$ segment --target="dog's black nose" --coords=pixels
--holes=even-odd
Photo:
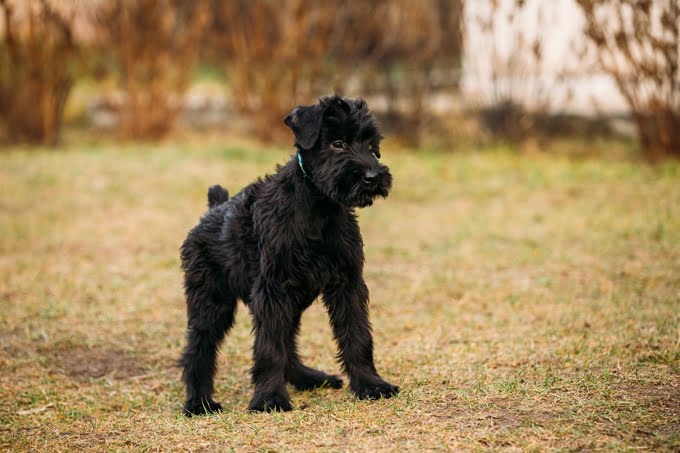
[[[368,184],[372,184],[375,182],[378,175],[375,171],[370,170],[365,173],[365,174],[363,178],[364,183]]]

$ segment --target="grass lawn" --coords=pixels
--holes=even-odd
[[[373,402],[356,401],[346,390],[292,391],[295,412],[249,415],[250,319],[243,305],[220,357],[215,396],[227,410],[219,415],[190,419],[180,416],[183,393],[179,370],[172,365],[183,345],[185,314],[178,255],[179,245],[205,209],[207,186],[222,182],[232,193],[287,158],[292,150],[228,144],[200,146],[71,147],[63,150],[9,150],[0,154],[0,450],[235,450],[361,451],[607,449],[680,450],[680,165],[674,162],[655,167],[629,161],[537,155],[518,156],[504,149],[456,154],[385,152],[383,158],[396,176],[392,195],[360,213],[365,246],[378,369],[385,378],[403,387],[396,399]],[[336,372],[335,348],[322,304],[316,302],[304,315],[300,346],[308,364]]]

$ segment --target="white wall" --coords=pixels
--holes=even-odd
[[[474,0],[466,2],[465,17],[466,28],[463,79],[463,90],[467,100],[484,104],[493,103],[500,93],[511,91],[530,104],[550,103],[549,110],[557,112],[588,114],[625,112],[627,108],[614,83],[608,76],[598,73],[591,58],[579,55],[586,44],[582,31],[584,20],[580,10],[573,0],[527,0],[523,12],[511,23],[506,19],[515,0],[498,0],[499,7],[494,33],[480,27],[480,20],[487,20],[491,17],[490,0]],[[543,64],[540,74],[532,59],[531,44],[522,45],[518,37],[523,33],[529,43],[539,36],[543,46]],[[498,74],[497,81],[493,82],[494,71]],[[562,80],[559,75],[563,73],[569,74]]]

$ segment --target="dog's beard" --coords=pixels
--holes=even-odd
[[[368,186],[363,180],[363,171],[355,176],[351,185],[342,202],[349,207],[356,207],[361,208],[371,206],[377,198],[386,198],[391,188],[392,180],[391,174],[386,170],[381,170],[378,176],[375,184]]]
[[[372,170],[377,173],[373,183],[367,184],[364,179],[367,171],[372,168],[352,162],[350,159],[338,159],[338,155],[332,165],[319,165],[314,168],[312,180],[317,189],[328,198],[339,204],[349,207],[364,207],[371,206],[378,197],[387,197],[392,185],[392,177],[387,166],[380,165]]]

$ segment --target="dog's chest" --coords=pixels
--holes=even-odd
[[[337,218],[325,216],[317,216],[301,213],[296,213],[294,217],[295,227],[298,232],[297,239],[300,245],[314,247],[320,251],[334,246],[335,237],[337,234]]]
[[[308,218],[295,243],[292,255],[297,258],[298,265],[306,278],[305,286],[320,290],[328,284],[336,281],[346,269],[352,265],[351,260],[343,243],[348,243],[341,227],[341,221],[332,217],[328,217],[310,222]]]

